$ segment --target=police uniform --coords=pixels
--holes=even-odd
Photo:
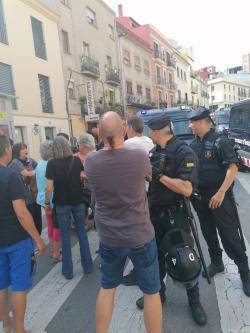
[[[153,177],[149,187],[148,196],[149,200],[150,216],[155,229],[155,235],[157,244],[159,251],[159,262],[161,285],[160,297],[165,297],[165,285],[164,280],[166,273],[165,256],[160,250],[161,244],[167,232],[174,228],[180,228],[190,233],[188,218],[183,201],[182,196],[172,191],[160,182],[154,176],[154,169],[159,167],[160,162],[165,159],[163,174],[171,178],[180,179],[184,181],[190,181],[194,187],[197,181],[196,166],[196,158],[194,153],[190,147],[183,141],[174,136],[167,143],[163,149],[158,145],[151,151],[150,158],[153,170]],[[153,118],[149,121],[148,125],[151,130],[159,130],[170,124],[170,119],[166,116]],[[198,283],[192,288],[187,290],[188,297],[190,306],[200,306]],[[206,316],[202,308],[202,318],[198,318],[194,313],[194,318],[198,324],[203,325],[206,323]]]
[[[201,140],[198,136],[190,145],[197,155],[198,159],[198,187],[201,198],[201,202],[197,211],[199,218],[202,232],[207,243],[212,265],[209,266],[209,272],[211,276],[225,269],[222,260],[222,252],[217,233],[218,230],[223,246],[227,254],[235,263],[238,267],[242,278],[248,279],[249,272],[248,259],[246,254],[243,248],[238,228],[237,211],[231,187],[226,193],[225,197],[220,207],[213,209],[209,208],[209,203],[211,199],[218,191],[225,179],[229,165],[239,162],[233,148],[226,136],[217,133],[211,129]],[[199,108],[189,113],[189,120],[194,121],[209,118],[209,111],[204,108]]]

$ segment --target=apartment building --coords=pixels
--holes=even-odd
[[[39,157],[40,142],[45,139],[53,139],[57,132],[65,132],[69,133],[67,113],[66,113],[62,66],[60,51],[57,25],[59,20],[59,16],[58,9],[55,2],[43,0],[36,1],[32,0],[27,1],[23,0],[0,0],[0,95],[10,96],[13,111],[14,131],[13,135],[16,142],[22,141],[28,144],[30,155],[35,158]],[[16,96],[13,100],[12,96]]]
[[[218,108],[226,107],[230,107],[234,103],[245,99],[250,97],[250,79],[248,82],[240,75],[225,75],[221,72],[218,76],[208,80],[209,92],[210,97],[209,102],[209,106],[211,110],[215,110]]]
[[[191,99],[190,82],[190,67],[189,63],[181,53],[176,49],[174,49],[174,56],[176,63],[175,80],[176,86],[177,84],[176,103],[178,105],[187,105],[189,104]]]
[[[153,51],[147,43],[135,33],[133,27],[136,23],[132,18],[124,17],[117,17],[117,27],[121,58],[121,64],[123,81],[124,103],[127,115],[135,114],[141,109],[148,109],[154,106],[152,98],[152,75],[151,62]]]
[[[61,51],[63,63],[64,83],[64,88],[67,93],[67,100],[68,108],[72,124],[73,135],[77,137],[88,128],[94,126],[99,119],[99,115],[108,109],[122,112],[118,46],[118,42],[116,32],[116,26],[115,13],[101,0],[60,0],[60,9],[61,17],[59,25],[59,33],[61,44]]]

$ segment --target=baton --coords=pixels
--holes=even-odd
[[[198,252],[201,260],[202,266],[204,270],[208,284],[211,284],[211,279],[208,273],[207,267],[205,261],[201,247],[197,231],[194,225],[194,218],[193,214],[191,210],[190,201],[188,198],[184,197],[183,196],[184,203],[188,217],[188,221],[193,235]]]

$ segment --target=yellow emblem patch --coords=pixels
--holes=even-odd
[[[186,165],[186,167],[194,167],[194,163],[192,162],[188,162]]]

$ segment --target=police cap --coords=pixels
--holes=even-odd
[[[169,116],[162,114],[162,115],[155,117],[149,120],[148,125],[148,127],[152,130],[160,130],[171,124],[171,120],[170,120]]]
[[[210,117],[209,112],[209,110],[207,108],[203,107],[199,107],[196,109],[191,111],[188,116],[189,120],[193,120],[193,121],[205,119]]]

